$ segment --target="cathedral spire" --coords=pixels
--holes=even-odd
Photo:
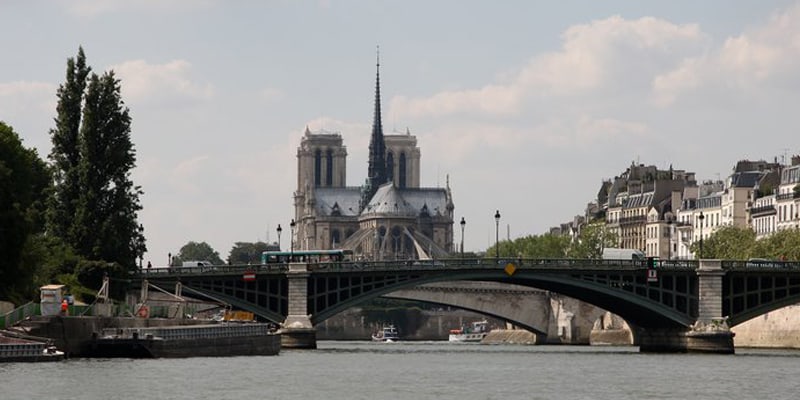
[[[366,200],[369,201],[380,185],[384,184],[387,180],[385,155],[386,151],[384,137],[382,128],[380,98],[380,69],[379,46],[377,51],[375,99],[374,104],[374,114],[372,130],[369,148],[368,175],[368,179],[370,184],[369,192]]]

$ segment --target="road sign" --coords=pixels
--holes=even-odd
[[[653,269],[648,269],[647,272],[647,282],[658,282],[657,270]]]
[[[245,272],[243,275],[243,281],[247,282],[256,280],[256,276],[255,272]]]

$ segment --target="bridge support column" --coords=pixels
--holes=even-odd
[[[734,354],[733,335],[727,324],[727,318],[722,316],[722,279],[725,273],[722,269],[720,260],[700,260],[700,265],[697,271],[698,279],[698,317],[694,324],[687,329],[643,329],[638,331],[638,340],[641,352],[692,352],[730,354]]]
[[[316,332],[309,318],[307,305],[308,291],[308,280],[309,272],[305,263],[290,263],[287,274],[288,282],[288,314],[281,328],[281,347],[286,348],[311,349],[316,349]]]
[[[697,271],[698,277],[698,318],[687,334],[687,346],[689,351],[730,354],[734,353],[733,334],[727,324],[727,317],[722,316],[722,301],[723,297],[722,288],[722,283],[725,273],[722,269],[720,260],[701,260]]]

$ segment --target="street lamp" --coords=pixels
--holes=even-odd
[[[277,227],[278,243],[278,251],[280,251],[281,247],[281,238],[282,228],[280,224],[279,223]]]
[[[460,248],[461,256],[463,259],[464,253],[464,232],[466,223],[464,217],[462,217],[460,222],[461,230],[461,241]]]
[[[496,223],[496,258],[500,259],[499,258],[499,221],[501,216],[500,215],[499,210],[497,210],[494,216]]]
[[[290,241],[291,245],[290,246],[290,258],[293,253],[294,243],[294,231],[296,224],[295,220],[293,218],[290,222],[290,232],[291,230]]]
[[[700,222],[700,229],[699,250],[699,258],[702,259],[703,255],[703,222],[705,217],[702,211],[701,211],[698,217],[698,218]]]

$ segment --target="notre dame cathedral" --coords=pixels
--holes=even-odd
[[[359,258],[376,260],[421,259],[444,257],[453,252],[453,201],[448,179],[446,188],[420,188],[420,150],[415,136],[409,133],[384,135],[382,126],[380,96],[380,71],[378,62],[377,66],[373,124],[370,142],[367,180],[362,186],[346,186],[346,162],[347,152],[341,135],[337,133],[313,133],[307,128],[297,152],[298,164],[297,188],[294,194],[295,217],[296,225],[294,243],[295,249],[350,249]]]

